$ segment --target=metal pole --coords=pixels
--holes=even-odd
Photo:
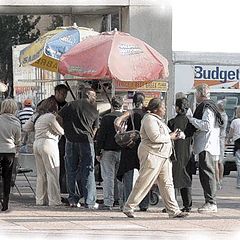
[[[73,92],[72,91],[71,87],[70,86],[66,80],[65,81],[65,82],[74,100],[76,100],[76,98]]]

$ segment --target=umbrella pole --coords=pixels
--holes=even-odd
[[[73,92],[72,91],[71,87],[70,86],[66,80],[65,82],[74,100],[76,100],[76,98]]]
[[[111,106],[111,100],[108,95],[104,85],[101,83],[100,84],[101,86],[108,100],[108,101],[110,104]]]

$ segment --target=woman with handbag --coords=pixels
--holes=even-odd
[[[139,163],[139,159],[137,154],[137,150],[140,143],[140,137],[132,146],[121,148],[121,157],[119,169],[117,175],[118,180],[122,182],[123,192],[123,204],[125,203],[129,196],[134,184],[134,179],[136,179],[136,174],[138,171],[140,166]],[[146,112],[143,105],[145,97],[143,93],[138,92],[133,95],[133,110],[125,112],[124,114],[116,119],[114,124],[117,130],[122,127],[122,123],[126,121],[127,125],[126,131],[130,131],[133,130],[133,123],[135,130],[139,131],[141,126],[141,121]],[[149,195],[147,195],[142,201],[139,205],[141,211],[145,211],[148,209],[149,201]]]
[[[162,121],[166,110],[164,101],[158,98],[152,98],[147,106],[148,112],[143,118],[140,132],[141,138],[141,142],[138,149],[138,154],[140,162],[140,169],[138,178],[127,201],[124,206],[123,211],[124,214],[131,218],[135,218],[134,210],[150,190],[154,183],[157,181],[161,196],[164,202],[166,210],[171,218],[182,218],[188,215],[180,210],[175,197],[172,176],[172,164],[169,158],[172,153],[172,140],[179,139],[182,134],[177,131],[171,133],[167,125]]]

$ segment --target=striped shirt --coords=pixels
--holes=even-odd
[[[25,124],[25,122],[33,115],[33,111],[34,112],[32,107],[24,107],[23,109],[18,112],[17,116],[19,119],[21,123],[21,125]]]

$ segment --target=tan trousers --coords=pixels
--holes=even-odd
[[[60,205],[61,203],[60,189],[59,178],[59,170],[60,162],[59,157],[58,142],[52,139],[39,139],[34,142],[33,148],[35,156],[36,164],[37,175],[36,192],[36,205]]]
[[[138,177],[133,189],[124,207],[124,211],[133,211],[147,194],[150,190],[154,183],[157,182],[160,192],[162,198],[165,205],[166,209],[170,216],[177,215],[175,214],[181,213],[177,202],[175,196],[172,175],[172,164],[170,160],[165,158],[162,158],[156,155],[151,154],[145,149],[140,145],[138,152],[140,163],[139,177]]]

